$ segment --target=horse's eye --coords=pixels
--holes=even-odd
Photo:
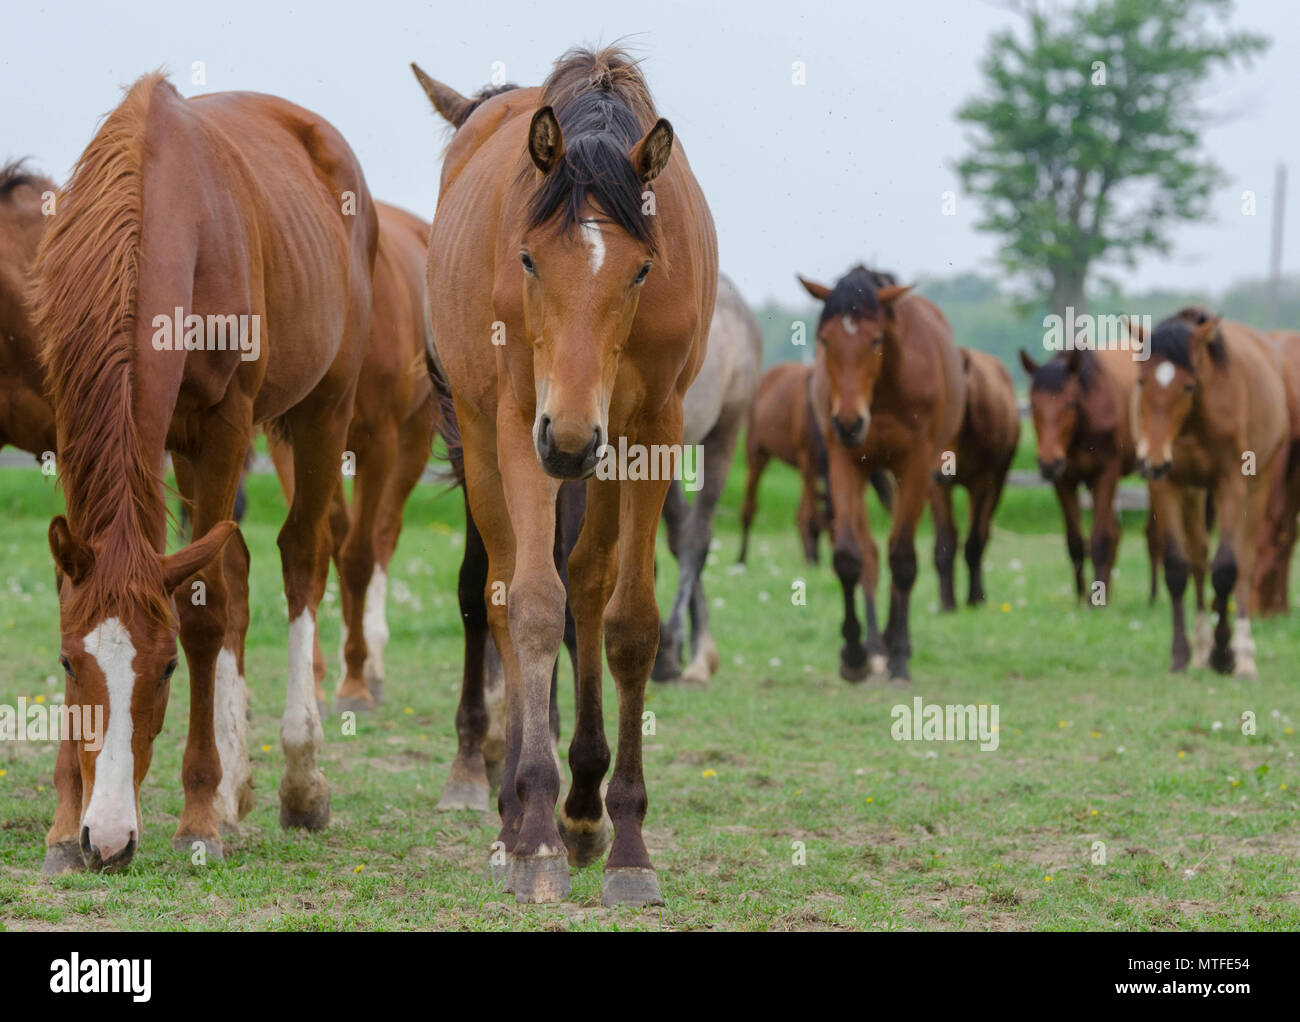
[[[1183,388],[1185,393],[1189,393],[1193,392],[1194,388],[1194,384],[1188,383]]]
[[[529,274],[535,276],[536,274],[536,268],[530,255],[526,251],[520,252],[520,259],[525,271]]]
[[[65,655],[60,655],[59,661],[65,672],[66,676],[70,679],[75,679],[75,675],[68,659]]]
[[[651,263],[647,262],[642,266],[635,279],[634,284],[638,285],[642,284],[649,274],[651,267]]]
[[[167,665],[165,669],[161,681],[165,682],[169,681],[178,665],[178,661],[177,658],[173,658]]]

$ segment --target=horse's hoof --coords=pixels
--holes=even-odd
[[[663,904],[656,873],[652,868],[638,867],[619,867],[605,869],[602,887],[602,904],[606,907],[625,905],[632,907]]]
[[[449,811],[470,810],[478,812],[488,812],[490,808],[490,788],[486,781],[480,782],[472,780],[451,778],[445,785],[439,802],[436,807],[438,811]]]
[[[286,805],[282,799],[278,821],[283,829],[304,829],[310,831],[324,830],[330,822],[330,801],[328,791],[303,808]]]
[[[203,861],[195,863],[209,865],[222,862],[224,858],[224,850],[222,841],[219,837],[207,835],[189,834],[177,834],[172,839],[172,849],[193,858],[201,853]]]
[[[1234,672],[1234,677],[1241,680],[1253,681],[1258,680],[1258,669],[1254,658],[1238,657],[1235,665]]]
[[[334,708],[337,713],[341,714],[345,712],[368,713],[372,712],[377,702],[348,696],[336,695],[334,701]]]
[[[675,680],[680,675],[680,666],[676,661],[667,657],[657,658],[652,669],[651,676],[652,680],[663,682]]]
[[[862,650],[854,650],[851,657],[847,647],[841,650],[839,670],[842,679],[851,683],[857,683],[867,679],[870,669],[870,659],[864,655]]]
[[[583,868],[598,861],[606,852],[612,839],[612,823],[605,814],[598,821],[580,820],[571,820],[561,811],[557,816],[557,826],[566,848],[569,865],[575,868]]]
[[[386,702],[384,694],[384,681],[383,677],[368,675],[367,680],[368,688],[373,700],[374,705],[379,705]]]
[[[885,677],[888,673],[888,661],[886,656],[882,654],[871,654],[868,659],[869,673],[870,677]]]
[[[51,877],[61,874],[86,869],[79,843],[75,841],[66,841],[48,846],[41,870],[42,876]]]
[[[568,857],[562,852],[527,856],[510,854],[510,879],[509,888],[515,895],[516,901],[522,903],[549,903],[561,901],[568,896],[571,890]]]
[[[1223,649],[1212,649],[1209,658],[1209,666],[1218,673],[1223,674],[1233,673],[1235,665],[1235,656],[1231,647]]]

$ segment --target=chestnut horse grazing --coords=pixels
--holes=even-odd
[[[914,533],[932,487],[932,473],[943,451],[952,450],[964,416],[966,383],[962,360],[945,317],[932,302],[893,282],[892,276],[856,266],[832,288],[799,278],[809,295],[824,303],[817,330],[818,348],[813,381],[815,411],[828,449],[834,564],[844,592],[843,646],[840,656],[840,674],[849,682],[887,669],[892,679],[910,681],[909,602],[917,571]],[[888,551],[891,579],[890,612],[883,639],[876,626],[875,593],[878,574],[878,552],[869,527],[863,493],[871,471],[887,468],[898,481]],[[860,581],[865,593],[867,638],[863,645],[854,594]]]
[[[330,553],[329,515],[368,331],[377,222],[361,169],[345,141],[323,119],[281,99],[250,93],[219,93],[184,100],[160,73],[135,83],[81,156],[38,253],[34,308],[57,417],[59,468],[69,510],[49,527],[57,570],[67,703],[102,707],[107,721],[101,751],[65,739],[56,764],[58,807],[47,840],[46,873],[79,866],[118,868],[131,859],[142,829],[138,795],[166,709],[178,630],[190,673],[191,709],[182,773],[186,799],[172,844],[188,853],[200,844],[209,861],[222,855],[220,827],[234,827],[253,802],[245,741],[247,695],[242,661],[248,617],[248,552],[230,516],[244,460],[256,424],[271,424],[292,446],[297,487],[279,540],[290,624],[288,686],[281,734],[287,764],[280,789],[280,824],[320,829],[329,819],[328,786],[316,762],[323,736],[314,697],[312,652]],[[165,557],[164,455],[169,450],[177,467],[182,497],[193,510],[193,543]]]
[[[0,447],[10,443],[39,457],[56,449],[55,415],[45,392],[45,377],[40,362],[39,340],[27,303],[33,261],[48,219],[43,214],[44,196],[57,190],[53,180],[27,170],[20,161],[0,166]]]
[[[705,359],[684,400],[684,443],[702,449],[702,458],[695,460],[694,501],[687,505],[681,480],[672,480],[663,513],[670,549],[678,563],[679,577],[675,597],[667,620],[662,623],[658,652],[652,675],[657,680],[706,687],[719,666],[719,656],[709,625],[708,605],[701,578],[712,538],[713,517],[731,468],[741,427],[753,403],[761,366],[762,336],[758,322],[733,283],[724,275],[720,275]],[[684,618],[688,611],[691,625],[689,661],[683,669],[681,659],[686,642]]]
[[[952,510],[951,485],[963,485],[969,493],[969,530],[964,552],[969,572],[968,603],[973,606],[983,602],[982,559],[997,506],[1018,445],[1020,430],[1018,409],[1010,374],[1000,360],[990,354],[962,347],[960,351],[966,382],[965,413],[950,458],[942,451],[931,493],[931,505],[936,534],[934,557],[939,576],[940,601],[943,610],[956,609],[953,568],[958,538]]]
[[[1030,401],[1037,442],[1037,460],[1042,477],[1053,485],[1063,513],[1068,551],[1073,565],[1077,598],[1088,597],[1084,574],[1085,556],[1091,556],[1097,605],[1109,602],[1110,578],[1122,534],[1115,499],[1121,478],[1137,468],[1137,457],[1131,406],[1138,370],[1133,351],[1106,349],[1070,349],[1041,364],[1021,349],[1020,360],[1031,381]],[[1158,580],[1159,548],[1153,511],[1148,517],[1146,532],[1151,570],[1149,597],[1154,602]],[[1082,484],[1091,492],[1094,523],[1086,552],[1082,534],[1078,488]]]
[[[741,514],[742,535],[738,563],[745,563],[750,529],[757,510],[757,495],[760,479],[769,462],[775,458],[796,468],[801,478],[801,495],[796,520],[807,564],[817,563],[819,534],[830,525],[829,496],[824,485],[827,470],[825,445],[811,407],[812,366],[790,362],[775,365],[762,375],[748,419],[746,439],[747,476]]]
[[[1246,326],[1214,317],[1203,309],[1187,308],[1161,322],[1144,341],[1150,357],[1142,363],[1134,402],[1139,464],[1149,483],[1152,506],[1164,542],[1166,583],[1173,603],[1172,671],[1207,662],[1215,671],[1253,679],[1258,674],[1249,618],[1256,556],[1276,457],[1285,457],[1291,431],[1281,365],[1261,336]],[[1217,624],[1208,650],[1209,624],[1199,606],[1194,649],[1189,649],[1182,604],[1189,568],[1203,572],[1208,548],[1204,512],[1206,491],[1213,499],[1219,530],[1219,546],[1210,565]],[[1229,596],[1235,597],[1236,621],[1229,625]]]
[[[660,889],[640,832],[647,804],[641,749],[643,698],[660,635],[654,587],[654,539],[670,479],[628,472],[589,481],[583,529],[569,561],[570,596],[578,644],[577,713],[569,760],[574,778],[557,826],[555,811],[560,782],[548,728],[551,676],[564,633],[565,590],[553,561],[557,493],[562,479],[591,478],[611,445],[681,445],[684,397],[703,360],[717,284],[716,238],[708,207],[667,121],[659,118],[640,70],[620,50],[572,50],[559,60],[543,87],[510,90],[477,104],[417,72],[436,109],[458,129],[446,153],[429,251],[428,290],[434,352],[450,385],[462,437],[469,502],[489,556],[488,617],[505,671],[508,748],[499,802],[510,887],[519,901],[557,901],[570,891],[568,862],[581,866],[598,860],[609,840],[605,809],[615,832],[604,874],[603,903],[657,904]],[[601,783],[609,764],[602,713],[602,636],[619,696],[619,734],[613,774],[602,806]]]
[[[1300,333],[1288,331],[1272,331],[1265,338],[1281,363],[1290,423],[1289,440],[1274,469],[1264,523],[1261,529],[1255,579],[1255,612],[1264,617],[1289,612],[1288,586],[1290,564],[1297,537],[1297,519],[1300,515]]]

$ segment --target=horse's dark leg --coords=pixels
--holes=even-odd
[[[1179,492],[1183,529],[1183,541],[1195,603],[1195,613],[1190,641],[1192,667],[1199,668],[1208,666],[1213,639],[1212,629],[1205,605],[1205,582],[1208,570],[1208,537],[1205,515],[1205,490],[1186,486]]]
[[[568,652],[576,685],[577,667],[576,627],[567,594],[569,589],[568,560],[580,533],[585,510],[586,484],[579,482],[567,482],[562,484],[558,493],[556,510],[557,518],[554,557],[557,572],[566,591],[564,646]],[[556,747],[556,758],[562,774],[563,770],[558,751],[560,731],[560,717],[558,703],[558,658],[552,674],[549,714],[552,737]]]
[[[1147,544],[1150,572],[1149,602],[1152,606],[1156,601],[1158,592],[1161,539],[1156,517],[1149,507],[1144,531]]]
[[[1054,484],[1064,519],[1068,552],[1073,566],[1077,598],[1083,599],[1085,595],[1084,564],[1084,544],[1081,531],[1081,515],[1077,487],[1077,481],[1072,478],[1063,478],[1057,480]]]
[[[678,582],[668,618],[660,622],[660,637],[652,676],[657,682],[678,679],[682,670],[682,651],[685,639],[684,616],[694,582],[693,564],[696,558],[696,541],[690,534],[693,517],[685,499],[681,484],[677,479],[670,484],[662,515],[667,530],[670,550],[678,561]]]
[[[1111,574],[1120,538],[1119,518],[1114,506],[1120,471],[1119,459],[1115,458],[1101,473],[1090,489],[1093,495],[1093,524],[1090,541],[1090,554],[1093,563],[1094,579],[1094,589],[1090,602],[1094,605],[1106,606],[1110,599]]]
[[[438,806],[440,810],[470,809],[487,813],[490,808],[490,785],[484,747],[489,725],[489,716],[485,699],[485,657],[488,638],[488,620],[484,598],[488,574],[488,555],[466,499],[465,504],[466,528],[465,547],[458,578],[458,599],[464,634],[464,659],[461,693],[455,720],[458,749]]]
[[[612,759],[605,735],[602,702],[603,662],[602,658],[603,616],[615,583],[619,527],[618,484],[608,480],[588,483],[588,504],[579,539],[570,556],[570,600],[577,636],[577,658],[574,729],[568,752],[572,783],[557,820],[571,866],[582,867],[597,861],[609,844],[612,830],[599,789]]]
[[[1189,564],[1187,554],[1187,542],[1179,492],[1171,482],[1165,479],[1149,482],[1149,489],[1152,511],[1156,515],[1165,546],[1164,557],[1164,571],[1166,584],[1171,600],[1172,637],[1171,650],[1171,672],[1180,672],[1186,669],[1191,654],[1186,635],[1184,597],[1188,579]]]
[[[954,567],[958,538],[953,512],[951,486],[933,481],[930,485],[930,503],[935,534],[934,561],[938,573],[941,610],[950,612],[956,609],[954,577]]]
[[[915,549],[915,529],[923,509],[928,491],[932,485],[930,464],[918,453],[914,453],[901,472],[895,503],[889,546],[889,559],[891,578],[891,598],[889,616],[885,634],[891,681],[910,681],[909,661],[911,652],[909,615],[910,597],[917,573],[917,561]]]
[[[702,579],[713,535],[713,519],[724,488],[738,438],[741,416],[737,415],[719,421],[704,440],[702,457],[695,461],[697,491],[684,528],[682,569],[691,571],[691,583],[688,603],[692,624],[689,662],[682,674],[683,683],[707,685],[718,668],[719,660],[715,642],[709,629],[707,608]]]
[[[864,562],[861,536],[867,528],[863,494],[865,483],[851,454],[837,443],[829,454],[831,482],[836,514],[832,526],[832,566],[842,586],[844,606],[841,632],[844,642],[840,655],[840,675],[845,681],[858,682],[866,678],[869,670],[867,649],[862,643],[861,627],[857,615],[855,593],[862,578]]]
[[[969,489],[970,498],[969,531],[964,552],[969,574],[969,605],[976,606],[986,599],[982,578],[982,558],[987,545],[994,513],[999,502],[1010,460],[999,472],[980,473]]]
[[[747,470],[745,491],[741,509],[741,545],[737,563],[745,564],[751,527],[757,510],[757,495],[760,479],[770,459],[766,450],[751,444],[751,448],[747,453]]]

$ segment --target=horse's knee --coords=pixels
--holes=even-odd
[[[647,606],[613,608],[607,613],[604,623],[607,658],[614,676],[635,676],[647,669],[654,659],[658,648],[660,629],[660,618],[652,596]]]
[[[902,592],[908,592],[912,587],[917,576],[917,559],[914,544],[909,541],[896,543],[890,548],[889,559],[892,584]]]
[[[1081,535],[1075,534],[1071,534],[1067,536],[1067,546],[1071,560],[1076,563],[1081,563],[1085,557],[1084,543]]]
[[[1173,600],[1181,599],[1185,591],[1189,575],[1189,564],[1187,558],[1172,543],[1167,546],[1164,557],[1164,568],[1167,587]]]
[[[517,574],[509,587],[507,613],[510,633],[516,652],[522,662],[533,657],[544,659],[549,667],[563,640],[565,620],[565,590],[558,577],[552,573],[532,577]]]
[[[833,569],[836,575],[843,584],[850,585],[855,584],[863,572],[863,558],[861,552],[855,543],[845,541],[841,538],[837,538],[833,552]]]
[[[1112,549],[1112,543],[1111,536],[1106,531],[1095,531],[1091,538],[1091,555],[1094,565],[1108,565]]]
[[[1212,563],[1211,581],[1216,594],[1223,594],[1230,593],[1236,584],[1238,573],[1238,567],[1234,553],[1226,546],[1220,546]]]

